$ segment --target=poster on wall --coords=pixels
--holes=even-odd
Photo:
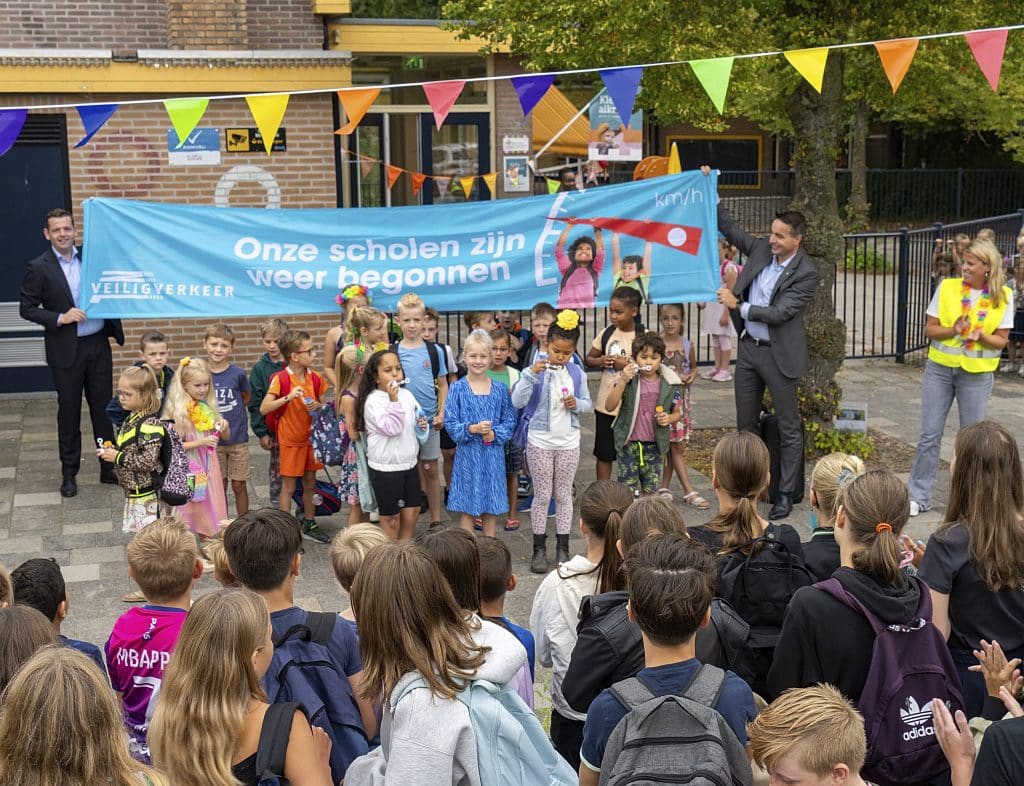
[[[602,92],[589,108],[590,138],[588,149],[589,160],[612,161],[640,161],[643,157],[643,110],[634,111],[627,126],[623,126],[611,95]]]
[[[503,187],[506,192],[531,192],[531,179],[527,156],[505,156],[503,169],[504,175]]]

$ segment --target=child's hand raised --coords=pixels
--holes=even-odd
[[[387,385],[387,394],[391,402],[396,402],[398,399],[398,394],[400,386],[397,380],[392,379]]]
[[[530,368],[531,372],[535,375],[539,375],[539,373],[545,370],[548,362],[544,359],[538,359]]]

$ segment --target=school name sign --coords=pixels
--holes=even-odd
[[[555,248],[566,227],[565,250],[580,236],[601,237],[606,259],[597,278],[597,306],[606,305],[613,286],[613,235],[620,258],[650,256],[643,288],[652,302],[710,301],[719,285],[716,218],[716,177],[690,172],[638,182],[527,198],[433,206],[345,209],[265,209],[192,206],[97,198],[85,202],[83,306],[89,316],[130,318],[268,315],[278,313],[316,313],[333,310],[336,292],[354,283],[368,286],[375,306],[392,311],[402,293],[413,291],[440,311],[494,308],[526,309],[541,301],[556,302],[564,278],[556,263]]]

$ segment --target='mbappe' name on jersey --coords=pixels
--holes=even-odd
[[[172,653],[156,650],[139,650],[132,648],[119,648],[115,658],[117,665],[145,669],[157,666],[162,669],[166,668]]]

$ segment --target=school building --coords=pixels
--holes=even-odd
[[[431,179],[414,195],[409,176],[386,188],[385,164],[442,178],[503,171],[504,156],[544,150],[547,165],[585,157],[589,126],[585,116],[574,119],[578,105],[554,88],[526,119],[509,80],[469,81],[441,129],[437,129],[421,88],[404,84],[519,73],[518,63],[504,53],[480,55],[480,40],[462,40],[433,21],[351,19],[350,0],[84,0],[59,5],[39,0],[0,0],[0,108],[31,106],[25,126],[13,147],[0,158],[0,191],[8,208],[0,213],[0,234],[5,240],[7,261],[0,274],[0,393],[52,389],[43,357],[42,330],[19,317],[17,300],[26,262],[46,250],[42,218],[51,207],[72,209],[81,236],[83,202],[92,197],[224,206],[303,208],[429,204],[466,200],[466,194]],[[126,346],[115,350],[115,370],[135,360],[139,335],[146,329],[160,329],[169,336],[173,358],[200,353],[202,328],[217,316],[206,318],[125,322]],[[186,156],[174,150],[172,125],[162,104],[139,101],[177,96],[239,96],[211,102],[193,136],[202,150]],[[242,95],[259,92],[327,90],[293,96],[269,156]],[[334,87],[395,84],[380,95],[352,136],[334,134],[345,123]],[[233,361],[248,368],[262,351],[257,333],[263,316],[228,320],[238,336]],[[87,145],[75,147],[85,132],[74,104],[119,104],[119,108]],[[322,314],[282,317],[320,339],[338,318],[333,292],[325,295]],[[736,156],[749,155],[752,137],[762,168],[770,165],[771,142],[756,129],[737,142]],[[673,128],[660,128],[648,136],[647,153],[664,153]],[[498,176],[495,198],[514,198],[531,192],[506,192],[504,178]],[[472,199],[492,198],[482,179],[477,178]]]

